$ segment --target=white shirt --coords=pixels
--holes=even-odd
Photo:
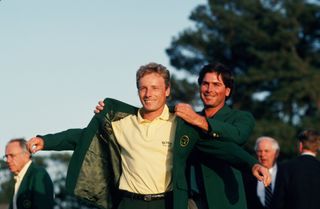
[[[262,204],[263,206],[265,202],[265,187],[262,181],[258,181],[257,186],[257,196],[259,197],[260,201]],[[268,170],[270,174],[272,179],[271,186],[272,191],[273,193],[275,185],[277,169],[277,165],[275,162],[275,164],[272,168],[268,169]]]
[[[309,151],[305,151],[300,154],[302,155],[310,155],[314,157],[316,157],[316,154],[312,152]]]
[[[16,202],[17,198],[17,194],[19,190],[19,188],[24,177],[28,169],[32,162],[30,159],[24,166],[18,174],[14,177],[16,181],[15,183],[15,187],[13,199],[13,209],[17,209],[17,205]]]

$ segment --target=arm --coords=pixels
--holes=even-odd
[[[77,144],[82,137],[82,136],[86,129],[68,129],[68,130],[53,134],[49,134],[41,136],[39,136],[43,139],[44,143],[44,150],[54,150],[58,151],[65,150],[74,150]]]
[[[57,151],[66,150],[74,150],[78,142],[81,138],[82,133],[86,130],[84,129],[70,129],[68,130],[53,134],[49,134],[41,136],[34,137],[29,140],[28,139],[27,145],[28,143],[28,149],[33,153],[34,153],[41,150],[53,150]]]
[[[251,134],[255,125],[255,121],[253,117],[250,113],[246,112],[238,111],[234,111],[231,118],[226,120],[222,120],[217,117],[210,118],[206,118],[209,125],[209,129],[208,134],[219,140],[233,142],[239,145],[243,145],[247,140]]]
[[[209,125],[205,117],[199,114],[194,111],[191,105],[183,103],[180,103],[175,106],[175,114],[182,119],[188,123],[192,125],[201,129],[206,132],[209,130]],[[97,108],[98,110],[98,107]]]
[[[251,171],[256,178],[261,181],[263,180],[265,185],[269,185],[271,182],[271,177],[267,169],[259,164],[257,160],[239,146],[232,140],[239,135],[234,136],[231,134],[231,142],[227,142],[227,140],[216,140],[217,136],[206,132],[206,134],[199,138],[204,138],[206,139],[199,140],[197,145],[198,149],[204,153],[211,154],[215,157],[219,159],[223,160],[229,163],[234,166],[243,167]],[[203,130],[205,130],[202,125],[204,117],[194,112],[191,106],[187,104],[178,104],[175,108],[176,113],[181,119],[195,127],[199,127]],[[228,128],[236,130],[241,128],[241,119],[239,122],[238,126],[230,123],[231,122],[221,122],[223,120],[219,121],[212,121],[215,123],[219,123],[228,135]],[[248,114],[248,118],[249,124],[245,131],[244,130],[242,138],[248,137],[252,130],[254,125],[254,121],[250,114]]]
[[[215,116],[210,118],[206,118],[205,116],[201,115],[194,111],[191,105],[187,104],[180,103],[175,106],[175,112],[177,116],[181,118],[188,123],[194,126],[199,128],[214,138],[222,141],[226,141],[233,142],[239,145],[243,145],[247,140],[252,132],[255,124],[255,121],[253,117],[250,113],[241,111],[236,111],[232,110],[227,107],[223,107],[222,111],[226,112],[231,114],[222,113],[226,115],[221,116],[221,109]]]
[[[110,116],[109,112],[110,113],[118,111],[124,112],[128,112],[133,113],[137,111],[137,108],[120,101],[111,98],[107,98],[102,102],[100,101],[103,105],[98,114],[98,111],[91,120],[89,124],[86,128],[82,129],[68,129],[68,130],[53,134],[49,134],[32,138],[28,142],[28,147],[31,152],[34,153],[40,150],[54,150],[58,151],[65,150],[74,150],[81,139],[85,138],[88,132],[96,132],[96,130],[100,128],[101,124],[105,119]],[[106,107],[104,109],[104,103]]]
[[[271,182],[271,177],[267,169],[258,163],[258,161],[247,152],[239,146],[233,143],[229,142],[225,142],[214,140],[200,140],[197,145],[197,147],[201,152],[212,155],[216,158],[223,160],[229,163],[233,166],[240,167],[250,170],[252,174],[260,181],[263,181],[264,185],[269,185]]]

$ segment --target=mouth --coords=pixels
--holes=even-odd
[[[212,95],[204,94],[204,97],[210,99],[214,98],[215,96],[216,95]]]
[[[145,104],[155,103],[154,102],[156,101],[154,100],[149,99],[145,99],[143,100]]]

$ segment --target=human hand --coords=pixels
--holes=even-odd
[[[98,106],[97,104],[95,111],[94,109],[94,113],[98,114],[99,112],[100,114],[100,110],[101,112],[104,108],[104,103],[101,99],[98,103]]]
[[[271,176],[267,168],[259,164],[255,164],[252,168],[252,174],[258,179],[256,180],[262,181],[265,187],[269,185],[270,185],[270,184],[272,180]]]
[[[34,137],[30,139],[29,139],[27,143],[27,146],[30,152],[30,153],[34,153],[43,149],[44,147],[44,142],[42,138],[38,137]]]
[[[191,105],[183,103],[180,103],[175,106],[175,114],[190,124],[201,128],[202,129],[206,131],[208,130],[208,124],[205,117],[199,114],[194,111]]]
[[[192,198],[189,198],[188,201],[188,209],[198,209],[198,208],[195,202]]]

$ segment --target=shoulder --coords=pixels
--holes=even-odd
[[[182,119],[178,117],[176,117],[176,120],[175,118],[177,125],[177,131],[182,131],[182,132],[190,134],[198,137],[199,135],[199,131],[200,131],[197,127],[193,126]]]
[[[237,116],[247,117],[250,118],[254,119],[254,117],[252,113],[248,111],[238,109],[234,109],[230,108],[231,109],[231,113]]]
[[[254,123],[255,121],[255,119],[252,113],[248,111],[232,108],[226,105],[217,113],[217,114],[221,115],[223,118],[231,120],[240,121],[238,120],[250,122]]]
[[[29,168],[33,176],[38,177],[42,177],[46,176],[49,177],[49,175],[47,171],[44,167],[41,166],[36,164],[37,163],[32,162]]]
[[[304,160],[302,160],[300,156],[293,158],[285,161],[279,164],[278,167],[278,171],[281,172],[290,174],[291,172],[295,172],[295,169],[298,167],[302,166],[304,164]]]
[[[134,106],[127,103],[123,102],[122,101],[111,98],[105,98],[104,101],[105,107],[103,112],[108,111],[114,111],[134,113],[138,110],[138,108]]]
[[[119,106],[117,105],[124,106],[133,107],[133,106],[129,104],[116,99],[110,98],[105,98],[104,101],[105,105],[114,105]]]

